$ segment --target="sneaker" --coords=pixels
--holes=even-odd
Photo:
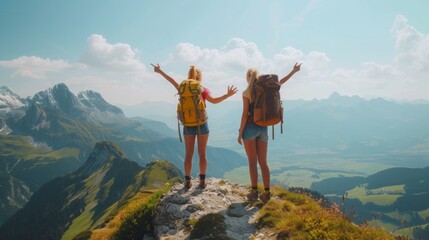
[[[265,193],[261,193],[259,196],[259,199],[263,202],[265,203],[269,201],[271,199],[271,195],[270,192],[263,192]]]
[[[251,190],[246,196],[248,201],[253,202],[257,201],[258,199],[258,191],[256,190]]]
[[[200,179],[199,182],[199,188],[204,189],[205,189],[207,185],[205,181],[205,179]]]

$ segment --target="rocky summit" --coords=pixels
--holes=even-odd
[[[165,195],[159,204],[154,219],[154,223],[155,239],[170,239],[266,239],[263,233],[256,233],[256,219],[259,207],[253,205],[248,203],[245,196],[248,190],[242,185],[234,184],[223,179],[210,178],[206,180],[207,185],[205,189],[198,188],[198,179],[192,180],[192,187],[188,190],[184,189],[182,184],[178,183],[172,187],[170,191]]]

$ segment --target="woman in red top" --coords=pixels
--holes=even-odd
[[[205,180],[206,175],[207,163],[206,149],[208,140],[209,132],[207,121],[205,123],[199,126],[184,126],[184,131],[185,147],[186,153],[184,162],[185,178],[185,188],[188,189],[191,187],[191,178],[190,176],[192,168],[192,161],[194,150],[195,143],[195,139],[197,138],[198,146],[198,151],[200,172],[199,176],[200,178],[199,187],[204,189],[206,185]],[[233,86],[228,86],[227,93],[219,97],[213,97],[208,89],[204,87],[204,91],[202,93],[202,98],[207,101],[211,103],[216,104],[221,102],[233,95],[237,92],[237,88]],[[168,81],[178,90],[180,84],[164,72],[160,68],[159,64],[155,65],[151,64],[154,68],[154,72],[161,74],[164,78]],[[201,82],[202,78],[202,74],[200,70],[194,66],[191,66],[188,75],[188,79],[194,79]]]

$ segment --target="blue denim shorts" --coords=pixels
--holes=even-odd
[[[209,134],[209,129],[208,124],[206,121],[204,124],[197,126],[184,126],[183,129],[183,134],[186,136],[191,136],[201,134],[201,135],[205,135]]]
[[[243,137],[242,135],[243,140],[252,140],[268,142],[268,128],[266,127],[258,126],[254,124],[246,124],[246,125],[243,131]]]

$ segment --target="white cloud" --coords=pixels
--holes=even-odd
[[[81,61],[91,67],[103,69],[107,71],[122,72],[132,72],[145,71],[146,69],[145,65],[141,63],[138,57],[138,50],[132,49],[129,44],[121,43],[112,44],[108,43],[106,39],[102,35],[94,34],[87,39],[87,52],[83,56]]]
[[[404,16],[398,15],[395,20],[393,26],[391,30],[392,34],[395,39],[395,47],[396,52],[395,63],[398,69],[401,69],[407,72],[418,72],[429,73],[429,35],[418,32],[416,29],[408,24],[408,20]]]
[[[201,48],[190,43],[179,43],[176,48],[176,53],[174,53],[170,61],[173,62],[184,62],[189,64],[193,64],[197,66],[204,66],[204,69],[218,71],[216,70],[222,69],[225,71],[244,71],[248,66],[253,65],[258,66],[264,63],[264,59],[262,54],[254,43],[250,42],[246,42],[242,39],[234,38],[227,42],[227,43],[222,49],[215,49]]]
[[[396,54],[390,63],[364,62],[354,67],[344,68],[341,63],[330,58],[328,53],[317,51],[304,52],[291,46],[286,46],[273,56],[264,56],[255,43],[239,38],[232,38],[219,48],[206,48],[190,43],[178,43],[175,52],[170,53],[170,57],[160,62],[164,71],[177,80],[184,78],[190,65],[194,64],[203,71],[203,82],[212,92],[215,97],[225,93],[228,85],[236,85],[241,92],[246,86],[245,73],[248,67],[257,67],[261,73],[275,73],[282,77],[288,74],[296,63],[302,63],[301,70],[282,89],[282,96],[287,99],[302,99],[326,98],[334,91],[348,95],[358,95],[368,97],[383,97],[397,99],[412,99],[421,98],[428,99],[429,80],[429,37],[413,28],[403,16],[398,16],[393,24],[392,33]],[[64,82],[76,91],[91,89],[99,92],[109,101],[114,104],[136,104],[145,100],[175,102],[177,98],[173,87],[159,75],[152,72],[152,67],[148,70],[139,58],[139,52],[126,43],[109,43],[103,36],[94,34],[89,37],[87,50],[79,63],[70,64],[62,60],[52,60],[35,57],[22,57],[8,61],[0,61],[0,67],[15,69],[14,76],[33,78],[47,78],[46,84],[54,82]],[[55,76],[46,75],[48,72],[61,72]],[[241,95],[237,94],[232,98],[239,101]]]
[[[39,57],[31,56],[23,56],[16,59],[11,60],[7,61],[0,61],[0,66],[11,69],[14,69],[15,71],[11,77],[18,77],[16,76],[34,79],[45,79],[48,72],[59,72],[63,70],[71,67],[72,65],[63,60],[56,60],[44,59]]]
[[[395,69],[389,65],[378,64],[373,62],[366,62],[361,64],[361,67],[357,73],[356,72],[357,76],[363,79],[368,79],[389,80],[397,77],[401,74]]]

